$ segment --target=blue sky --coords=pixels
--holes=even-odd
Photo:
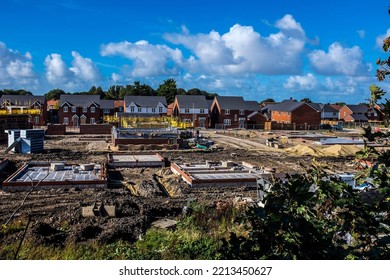
[[[182,1],[118,1],[95,1],[11,0],[2,2],[0,10],[0,89],[8,88],[29,90],[36,94],[43,94],[54,88],[60,88],[70,92],[88,90],[92,85],[101,86],[105,89],[114,84],[132,84],[137,80],[156,88],[167,78],[175,78],[178,86],[186,89],[197,88],[223,95],[242,95],[247,100],[262,100],[266,98],[273,98],[278,101],[291,97],[299,99],[308,97],[317,102],[333,102],[342,101],[352,103],[363,102],[369,95],[368,86],[375,82],[375,59],[386,56],[380,46],[385,34],[390,35],[390,16],[387,12],[388,3],[384,1],[310,1],[306,0],[240,1],[214,1],[210,0]],[[389,82],[382,82],[380,86],[389,92]]]

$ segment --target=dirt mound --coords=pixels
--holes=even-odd
[[[305,155],[314,156],[321,156],[322,154],[319,150],[305,145],[303,145],[299,144],[295,146],[287,149],[285,150],[288,152],[303,156]]]
[[[355,145],[341,145],[337,144],[339,145],[332,145],[322,149],[322,153],[327,156],[354,156],[357,152],[361,150],[361,148],[360,148]]]
[[[104,141],[94,141],[96,142],[92,142],[87,145],[86,148],[87,151],[97,151],[108,150],[109,148],[109,144],[108,144]]]

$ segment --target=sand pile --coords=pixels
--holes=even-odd
[[[357,152],[361,150],[361,148],[360,148],[355,145],[331,145],[326,147],[320,146],[316,147],[299,144],[293,147],[286,149],[287,152],[293,153],[298,155],[302,155],[317,156],[317,157],[324,156],[354,156]]]
[[[313,148],[306,145],[299,144],[295,146],[287,149],[285,150],[288,152],[290,152],[299,155],[305,155],[316,156],[320,156],[321,154],[319,151],[319,150]]]
[[[355,145],[342,145],[336,144],[338,145],[332,145],[322,149],[322,153],[326,156],[354,156],[357,152],[361,150],[361,148],[360,148]]]

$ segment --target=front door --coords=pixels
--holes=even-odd
[[[78,127],[79,125],[79,117],[76,115],[74,115],[72,119],[73,119],[73,125],[74,127]]]

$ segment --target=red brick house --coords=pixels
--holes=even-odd
[[[380,121],[380,115],[376,108],[373,109],[368,106],[364,104],[360,104],[358,105],[344,105],[340,110],[340,120],[342,120],[346,122],[376,122]]]
[[[32,125],[37,126],[41,126],[46,125],[47,119],[47,104],[46,100],[44,96],[20,95],[2,95],[0,99],[0,110],[4,110],[4,114],[11,115],[15,115],[28,114],[28,122]]]
[[[94,124],[99,123],[101,119],[100,102],[100,96],[96,95],[60,95],[59,116],[59,123],[69,126],[77,127],[81,124]]]
[[[178,118],[183,122],[192,123],[196,127],[200,127],[207,128],[209,124],[209,104],[206,99],[204,95],[176,95],[173,105],[172,112],[174,117]]]
[[[211,106],[211,111],[210,115],[211,123],[211,128],[246,128],[250,125],[254,125],[266,122],[266,118],[259,114],[260,110],[259,104],[255,101],[244,101],[243,97],[233,96],[216,96]]]
[[[264,107],[263,110],[269,117],[269,121],[284,125],[289,128],[294,129],[318,129],[321,123],[321,112],[319,111],[308,103],[304,102],[299,102],[289,99],[291,100],[285,100],[279,103],[271,104]]]

